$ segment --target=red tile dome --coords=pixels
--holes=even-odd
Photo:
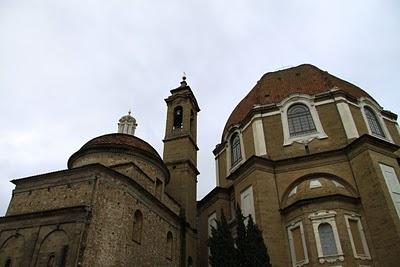
[[[310,64],[304,64],[292,68],[271,72],[264,74],[255,86],[239,104],[235,108],[231,114],[224,128],[223,137],[231,126],[242,122],[255,105],[260,105],[277,104],[289,96],[296,93],[303,94],[314,95],[320,93],[326,92],[335,87],[352,96],[358,98],[363,96],[370,97],[367,93],[360,88],[352,84],[334,76]]]

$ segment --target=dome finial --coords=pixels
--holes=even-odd
[[[127,134],[134,135],[137,125],[136,120],[135,118],[131,116],[131,111],[129,108],[128,114],[121,117],[118,124],[118,133],[122,133]]]

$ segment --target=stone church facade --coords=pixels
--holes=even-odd
[[[299,66],[265,74],[233,111],[226,124],[220,142],[213,151],[215,156],[217,186],[202,199],[197,201],[196,191],[197,177],[197,115],[200,110],[195,96],[185,80],[166,98],[167,110],[163,157],[148,143],[134,135],[137,123],[130,113],[120,119],[117,133],[100,136],[89,141],[70,157],[65,170],[13,180],[15,187],[6,215],[0,218],[0,266],[208,266],[208,252],[207,241],[211,227],[224,211],[233,232],[235,227],[234,210],[237,202],[246,216],[251,215],[262,230],[272,265],[277,267],[324,266],[384,266],[398,266],[400,251],[400,208],[399,157],[400,133],[396,115],[384,109],[364,90],[311,65]]]

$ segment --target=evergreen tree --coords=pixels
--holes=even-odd
[[[222,210],[221,221],[217,220],[217,228],[212,227],[211,236],[208,241],[208,245],[210,249],[210,262],[211,266],[216,267],[236,267],[236,250],[234,246],[234,242],[225,216]]]
[[[214,267],[271,267],[270,260],[267,252],[267,248],[264,242],[261,231],[255,223],[250,215],[247,219],[247,228],[245,223],[246,219],[243,215],[238,204],[236,209],[237,237],[234,243],[226,218],[222,211],[221,220],[216,221],[216,228],[212,227],[211,230],[211,236],[208,241],[208,245],[210,249],[210,264]]]
[[[237,203],[236,211],[236,215],[237,233],[236,241],[237,257],[237,266],[240,267],[245,267],[249,265],[247,265],[246,256],[247,252],[246,251],[247,247],[246,242],[246,228],[244,222],[244,217],[242,213],[241,209]]]
[[[246,261],[249,267],[271,267],[269,256],[267,252],[267,248],[264,242],[261,231],[258,227],[254,222],[250,214],[248,221],[246,229],[246,250],[245,248],[246,254]]]

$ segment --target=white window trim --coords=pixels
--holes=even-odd
[[[360,106],[363,118],[368,130],[368,132],[370,135],[383,140],[388,141],[393,143],[393,140],[385,123],[382,116],[379,108],[378,108],[374,105],[366,102],[367,99],[363,98],[361,103]],[[374,113],[374,114],[378,121],[385,136],[385,137],[373,134],[370,127],[365,111],[365,107],[367,107],[371,109]]]
[[[242,133],[239,129],[237,129],[229,135],[227,141],[226,150],[227,174],[228,175],[238,168],[245,160],[245,156],[243,140]],[[241,154],[241,160],[237,162],[233,167],[231,164],[231,140],[232,136],[236,133],[237,133],[239,137],[240,142]]]
[[[353,214],[344,214],[346,225],[350,239],[354,257],[358,259],[365,260],[367,260],[372,259],[371,258],[364,231],[361,223],[360,216],[360,215],[351,213]],[[362,243],[364,254],[357,254],[350,226],[349,220],[357,221],[357,225]]]
[[[328,211],[323,210],[312,213],[309,218],[312,222],[317,248],[318,256],[320,264],[326,262],[332,263],[338,261],[344,261],[344,256],[340,242],[340,241],[335,220],[336,212],[334,211]],[[330,224],[332,228],[337,250],[337,255],[326,255],[328,256],[323,255],[322,247],[319,234],[318,228],[321,223],[326,223]]]
[[[292,265],[294,267],[300,267],[309,263],[308,252],[307,250],[303,226],[302,221],[297,221],[299,222],[294,222],[290,224],[287,226],[287,230],[288,234],[290,251],[291,255]],[[294,244],[293,240],[292,229],[298,228],[296,227],[300,227],[300,230],[303,248],[304,254],[304,260],[299,262],[296,261],[296,258]]]
[[[292,144],[295,142],[307,144],[316,138],[319,139],[323,139],[328,137],[324,131],[317,111],[314,103],[313,98],[307,95],[300,94],[296,94],[291,96],[285,100],[280,104],[279,104],[281,112],[281,118],[283,130],[284,140],[283,146],[287,146]],[[317,132],[291,137],[290,135],[288,123],[287,112],[290,107],[295,104],[302,104],[306,106],[309,110],[313,120]]]

